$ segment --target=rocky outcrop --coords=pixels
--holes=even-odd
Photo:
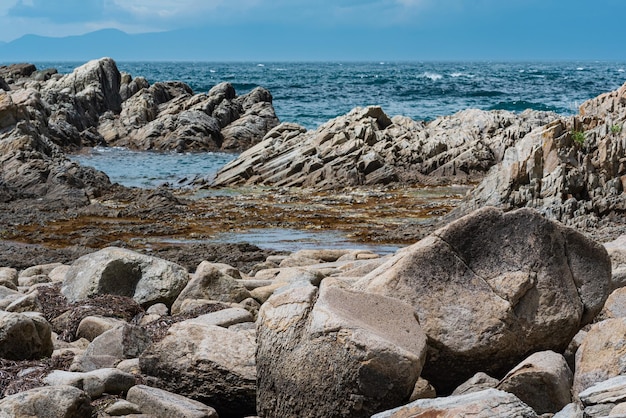
[[[555,119],[556,115],[544,112],[528,111],[518,115],[510,112],[469,110],[426,123],[399,116],[390,119],[379,107],[355,108],[347,115],[331,120],[314,131],[307,131],[296,124],[284,123],[269,132],[262,142],[245,152],[219,172],[215,182],[216,186],[229,185],[256,184],[283,186],[339,187],[397,182],[436,182],[443,180],[465,181],[482,175],[493,165],[501,160],[506,149],[534,128]]]
[[[222,83],[215,86],[206,94],[194,94],[189,86],[180,82],[162,82],[141,89],[124,101],[119,116],[115,111],[102,116],[98,130],[108,144],[143,150],[210,151],[222,150],[227,151],[241,151],[260,141],[269,130],[279,123],[273,109],[271,93],[260,87],[245,95],[237,97],[233,86],[228,83]],[[132,80],[126,86],[125,94],[129,94],[128,88],[133,89]]]
[[[425,337],[410,306],[388,297],[351,291],[323,283],[319,290],[307,282],[295,282],[291,287],[282,289],[271,297],[260,309],[257,331],[258,348],[256,357],[258,382],[257,409],[259,415],[266,417],[365,417],[377,412],[400,404],[411,395],[425,359]]]
[[[529,353],[542,350],[563,351],[582,325],[589,323],[602,308],[610,287],[610,261],[605,249],[577,232],[544,218],[534,210],[526,209],[505,213],[493,208],[484,208],[441,229],[414,245],[406,248],[355,284],[358,289],[399,298],[416,308],[421,324],[429,339],[429,358],[422,375],[444,394],[478,371],[501,376]]]
[[[467,213],[479,207],[493,205],[508,209],[527,206],[536,208],[550,217],[572,225],[584,227],[597,225],[599,219],[612,213],[621,215],[626,209],[626,194],[622,193],[624,189],[626,170],[624,163],[626,144],[624,125],[626,118],[626,84],[615,92],[604,94],[583,104],[578,115],[571,118],[561,118],[533,131],[507,150],[503,159],[471,194],[467,201],[457,210],[455,214]]]

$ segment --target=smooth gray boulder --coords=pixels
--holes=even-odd
[[[501,418],[535,418],[539,416],[531,408],[512,394],[494,389],[487,390],[460,395],[431,399],[421,399],[400,407],[373,415],[372,418],[444,417]]]
[[[257,324],[257,413],[265,417],[369,417],[372,413],[402,404],[411,395],[425,360],[426,340],[412,308],[399,300],[378,295],[362,293],[340,288],[325,279],[319,290],[307,282],[300,281],[279,290],[260,308]]]
[[[20,360],[33,359],[50,356],[53,351],[53,345],[51,335],[51,326],[43,317],[38,314],[30,313],[17,313],[0,311],[0,358],[12,360]]]
[[[218,414],[214,409],[200,402],[189,399],[183,396],[160,389],[143,385],[136,385],[129,390],[127,396],[127,401],[138,406],[142,413],[163,418],[178,418],[182,417],[189,418],[217,418]]]
[[[221,270],[219,265],[215,265],[204,260],[198,267],[185,287],[172,305],[171,310],[172,314],[180,313],[181,307],[185,300],[194,299],[205,299],[233,303],[238,303],[250,297],[250,293],[243,285],[240,281]]]
[[[246,332],[239,332],[213,325],[208,325],[199,320],[192,319],[171,325],[165,338],[148,347],[140,356],[141,373],[156,382],[155,386],[201,402],[216,409],[220,417],[238,417],[255,414],[256,379],[254,335]]]
[[[136,377],[130,373],[126,373],[115,368],[104,368],[88,372],[72,372],[59,370],[55,370],[48,374],[43,380],[46,385],[50,386],[69,385],[80,389],[93,399],[100,397],[105,393],[112,394],[118,394],[125,393],[136,384]]]
[[[573,375],[563,356],[551,351],[535,352],[519,364],[504,377],[497,385],[497,389],[512,393],[525,403],[534,409],[537,414],[552,413],[558,412],[572,401],[571,390],[573,379]]]
[[[29,390],[8,396],[0,400],[0,416],[5,417],[16,417],[75,418],[81,418],[90,417],[92,412],[91,400],[85,392],[73,386],[51,386],[49,387],[41,387]]]
[[[93,295],[110,294],[130,297],[145,307],[158,303],[163,303],[170,306],[186,285],[189,279],[187,270],[180,265],[158,258],[144,255],[125,249],[113,247],[108,247],[93,253],[88,254],[76,260],[68,271],[61,290],[64,296],[71,302],[83,300]]]
[[[416,309],[421,324],[429,338],[429,359],[424,368],[423,377],[430,381],[440,393],[448,393],[479,370],[494,376],[502,376],[530,352],[548,350],[563,352],[574,335],[599,312],[608,296],[611,277],[610,260],[604,248],[576,231],[544,218],[534,209],[522,209],[506,213],[494,208],[483,208],[440,229],[416,244],[400,251],[387,262],[355,283],[355,289],[396,297],[412,305]]]

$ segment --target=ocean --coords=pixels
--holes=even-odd
[[[258,86],[266,87],[273,95],[273,104],[280,121],[297,123],[309,129],[314,129],[330,119],[348,112],[356,106],[380,105],[388,115],[405,115],[417,120],[429,120],[469,108],[488,110],[501,109],[520,112],[528,108],[551,111],[564,115],[576,114],[581,103],[602,93],[618,89],[626,80],[626,62],[311,62],[252,62],[230,63],[206,62],[118,62],[118,68],[134,77],[143,76],[151,83],[170,80],[185,81],[197,93],[206,92],[215,84],[225,81],[232,83],[238,94],[244,94]],[[160,161],[159,166],[169,168],[156,176],[149,163],[128,164],[127,158],[154,159],[154,155],[112,150],[100,151],[90,158],[90,164],[108,173],[114,181],[133,186],[152,187],[165,181],[175,185],[181,179],[214,172],[230,158],[223,155],[209,156],[210,164],[204,158],[196,158],[197,164],[188,159],[184,165],[179,163],[180,156],[171,155],[172,162]],[[82,62],[49,63],[35,63],[39,69],[54,67],[61,73],[69,73]],[[124,153],[122,158],[110,157],[115,152]],[[140,168],[147,165],[145,174]],[[133,173],[124,173],[129,169],[133,169]]]
[[[143,76],[150,82],[173,80],[187,82],[196,93],[206,92],[214,85],[224,81],[232,83],[238,94],[244,94],[258,86],[266,87],[273,95],[276,113],[281,121],[298,123],[309,129],[313,129],[332,118],[346,113],[356,106],[380,105],[388,115],[405,115],[417,120],[429,120],[470,108],[487,110],[500,109],[522,111],[527,108],[552,111],[565,115],[574,114],[581,103],[602,93],[614,90],[626,82],[626,62],[384,62],[362,63],[356,62],[254,63],[172,62],[117,62],[119,70],[135,76]],[[35,63],[39,69],[52,67],[67,74],[81,63],[59,63]]]

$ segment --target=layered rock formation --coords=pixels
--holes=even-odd
[[[426,123],[399,116],[390,119],[379,107],[355,108],[347,115],[331,120],[314,131],[307,131],[296,124],[283,123],[268,133],[262,142],[243,153],[219,172],[214,182],[216,186],[254,184],[282,186],[301,186],[321,188],[335,188],[360,185],[385,184],[393,182],[412,183],[421,181],[428,184],[449,181],[466,181],[482,177],[490,167],[502,160],[505,150],[533,129],[556,119],[557,115],[547,112],[527,111],[517,115],[511,112],[468,110]]]
[[[259,141],[272,128],[279,123],[272,106],[272,96],[268,91],[260,87],[243,96],[237,96],[231,84],[225,83],[216,86],[206,94],[194,94],[188,85],[178,82],[156,83],[152,86],[143,78],[132,79],[129,75],[120,73],[114,61],[109,57],[89,62],[75,69],[71,74],[61,75],[52,70],[38,71],[31,65],[16,65],[0,68],[0,175],[0,200],[5,202],[20,198],[46,198],[51,201],[61,202],[70,207],[84,205],[110,187],[107,176],[94,170],[81,167],[65,158],[64,150],[75,149],[83,146],[114,145],[146,150],[204,151],[209,150],[236,151],[247,148]]]
[[[626,84],[616,91],[601,95],[582,104],[579,115],[569,118],[560,118],[532,132],[506,151],[503,161],[493,168],[489,174],[456,213],[461,214],[486,205],[496,205],[507,209],[526,206],[537,208],[548,216],[569,224],[583,227],[596,225],[600,218],[613,214],[622,214],[626,209],[626,196],[623,192],[626,181],[626,132],[623,128],[626,120]]]

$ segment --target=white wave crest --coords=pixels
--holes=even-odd
[[[427,78],[433,81],[436,81],[442,79],[443,77],[441,74],[429,72],[425,72],[418,77],[423,78]]]

